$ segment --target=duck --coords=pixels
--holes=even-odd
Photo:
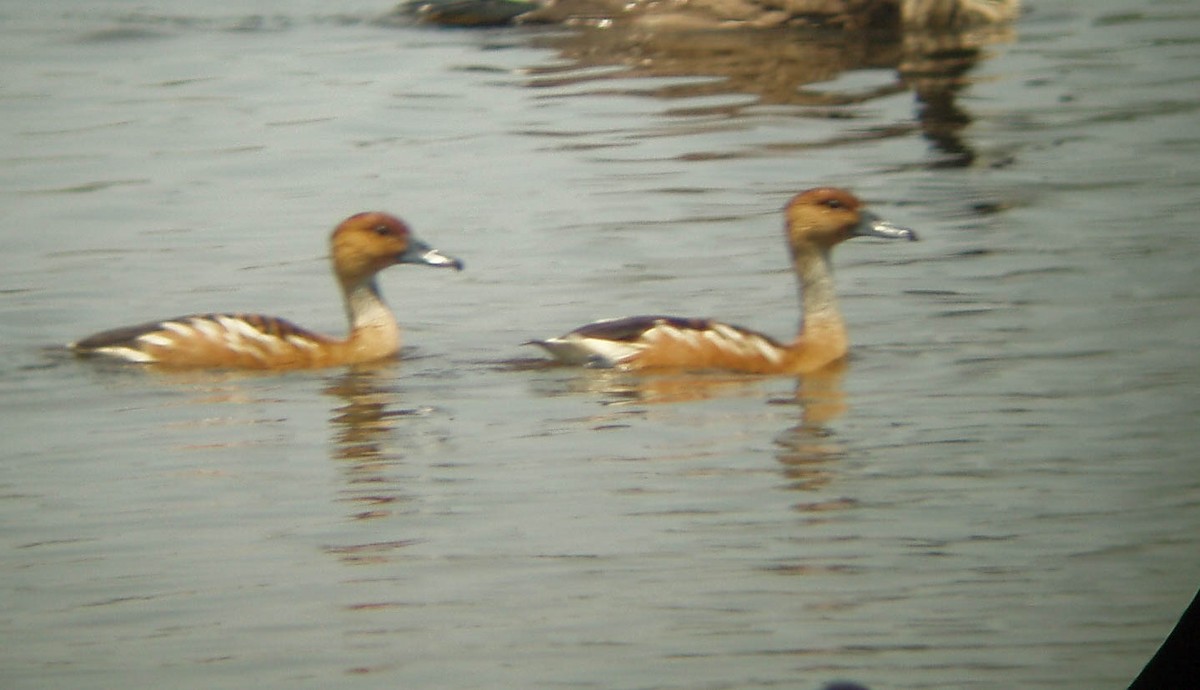
[[[793,27],[817,27],[850,31],[883,30],[899,28],[922,31],[953,31],[1014,22],[1021,14],[1020,0],[802,0],[781,3],[768,0],[689,0],[677,2],[662,2],[658,0],[405,0],[386,16],[389,20],[403,18],[443,26],[501,26],[517,24],[549,24],[590,25],[608,28],[619,22],[655,29],[715,29]]]
[[[848,190],[831,187],[818,187],[797,193],[784,207],[786,238],[799,286],[802,315],[798,336],[786,343],[756,331],[710,319],[657,315],[643,315],[595,321],[557,337],[527,342],[545,350],[554,360],[566,364],[634,371],[658,369],[712,370],[756,374],[805,374],[821,370],[846,358],[849,342],[845,322],[837,304],[831,260],[832,249],[842,242],[857,237],[918,240],[915,230],[890,223],[864,207],[863,202]]]
[[[377,273],[395,264],[414,264],[463,270],[463,261],[444,254],[417,238],[405,222],[385,212],[373,211],[352,215],[337,225],[330,238],[332,270],[340,288],[349,325],[349,335],[343,339],[312,332],[279,317],[241,313],[209,313],[195,314],[102,331],[67,345],[76,355],[172,368],[284,370],[360,364],[392,357],[400,350],[401,334],[396,317],[383,300],[377,282]]]

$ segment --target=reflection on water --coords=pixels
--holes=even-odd
[[[991,45],[1012,42],[1015,38],[1015,31],[1010,25],[999,25],[958,32],[909,31],[904,33],[902,56],[897,68],[905,84],[913,90],[918,106],[917,118],[923,135],[943,157],[934,163],[933,167],[968,167],[976,161],[976,154],[962,132],[971,124],[971,116],[958,102],[960,92],[971,84],[969,73],[979,62],[987,57],[986,48]]]
[[[333,432],[333,458],[360,463],[377,462],[385,453],[384,445],[390,432],[396,427],[392,419],[401,416],[420,414],[420,410],[396,410],[399,395],[397,386],[398,364],[395,360],[380,363],[350,367],[331,381],[323,392],[345,403],[333,409],[330,421]]]
[[[734,34],[641,46],[621,34],[431,31],[307,19],[325,6],[244,32],[245,2],[164,3],[164,17],[217,12],[216,18],[145,24],[156,37],[100,33],[128,14],[128,2],[12,4],[4,49],[14,81],[7,100],[9,236],[3,327],[2,575],[4,688],[166,686],[339,687],[351,675],[376,687],[813,687],[842,676],[879,688],[1121,688],[1155,649],[1194,593],[1197,573],[1196,338],[1198,20],[1179,3],[1040,1],[1013,50],[991,51],[992,37],[918,43],[912,34],[871,45],[791,45],[770,32],[754,34],[779,57]],[[456,233],[481,256],[481,271],[463,284],[392,290],[424,355],[376,368],[268,376],[178,375],[39,358],[37,347],[163,304],[267,304],[307,321],[337,323],[341,314],[323,308],[327,274],[314,262],[252,272],[278,244],[346,205],[407,208]],[[790,380],[497,368],[530,335],[593,317],[592,308],[684,307],[750,320],[794,308],[794,293],[763,260],[778,256],[774,209],[797,178],[827,174],[855,185],[929,230],[911,258],[851,252],[838,267],[856,353],[844,374]],[[555,147],[541,132],[615,132],[624,148]],[[526,78],[524,68],[553,58],[531,42],[561,41],[558,62]],[[745,160],[679,159],[682,149],[732,151]],[[1006,166],[985,165],[991,145],[1021,154]],[[979,199],[1021,200],[986,216]]]
[[[821,119],[854,118],[853,112],[845,109],[912,90],[918,103],[917,125],[931,145],[945,157],[933,164],[941,168],[970,166],[975,157],[960,132],[972,122],[969,113],[958,104],[958,93],[970,83],[969,71],[987,56],[987,46],[1013,41],[1015,33],[1009,24],[959,31],[903,31],[823,32],[788,29],[656,30],[640,26],[616,25],[557,33],[535,40],[535,44],[554,49],[566,63],[531,70],[530,86],[542,88],[590,84],[587,94],[618,93],[645,95],[665,99],[684,99],[711,96],[748,96],[752,99],[671,110],[677,115],[738,117],[759,106],[803,106],[797,117]],[[857,128],[822,141],[772,145],[771,153],[907,136],[914,126],[900,121],[887,127]],[[857,70],[895,70],[894,80],[862,88],[813,88]],[[628,78],[689,78],[656,85],[637,84]],[[622,86],[609,89],[602,85],[619,81]]]
[[[827,486],[836,474],[835,464],[846,452],[831,424],[846,413],[849,408],[843,386],[846,363],[842,361],[823,370],[800,378],[797,383],[794,401],[772,400],[777,404],[797,404],[801,411],[799,423],[781,432],[775,439],[777,461],[782,465],[788,488],[800,491],[811,491]],[[834,503],[803,504],[796,509],[804,511],[827,510],[833,507],[848,507],[853,504],[843,504],[840,499]]]
[[[828,93],[803,89],[805,85],[833,80],[848,70],[894,67],[898,63],[900,46],[895,36],[885,35],[880,42],[875,35],[810,33],[776,29],[768,30],[650,31],[624,27],[592,28],[553,34],[535,41],[557,51],[567,64],[532,69],[533,86],[557,86],[565,84],[596,84],[618,79],[660,77],[688,77],[693,79],[661,85],[627,86],[624,92],[673,99],[720,95],[751,95],[754,101],[718,107],[713,111],[736,116],[752,105],[841,106],[892,94],[903,88],[899,83],[869,89],[860,93]],[[601,71],[594,68],[607,66],[621,68]]]
[[[351,367],[331,380],[323,391],[335,403],[330,411],[331,453],[345,482],[338,500],[352,505],[351,519],[368,520],[389,517],[406,509],[405,486],[396,472],[406,459],[396,434],[398,427],[405,419],[430,415],[434,411],[429,407],[402,408],[399,386],[399,362],[391,361]],[[402,541],[330,548],[344,558],[359,558],[363,553],[376,554],[410,542]]]
[[[609,406],[695,402],[720,397],[753,397],[761,395],[761,377],[718,373],[668,372],[633,373],[614,370],[595,370],[570,374],[566,379],[541,382],[538,387],[539,394],[550,396],[582,394],[597,395]]]
[[[610,410],[592,417],[589,422],[594,430],[628,428],[633,418],[645,418],[650,406],[692,403],[713,399],[762,398],[768,385],[778,378],[711,372],[654,371],[633,373],[610,370],[581,370],[570,367],[549,365],[537,367],[542,370],[568,372],[564,378],[546,378],[534,387],[535,394],[552,398],[562,396],[585,394],[600,400]],[[820,371],[796,378],[792,396],[770,398],[769,404],[780,409],[797,409],[797,422],[779,432],[774,438],[775,454],[788,488],[799,491],[817,490],[828,485],[837,476],[836,462],[847,453],[832,425],[850,410],[843,384],[847,363],[843,360]],[[823,510],[852,507],[853,503],[839,500],[832,503],[811,505],[797,510]]]

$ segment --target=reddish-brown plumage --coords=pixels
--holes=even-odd
[[[803,314],[800,332],[794,340],[784,344],[758,332],[710,320],[659,316],[640,316],[591,323],[557,338],[531,341],[565,363],[616,367],[633,370],[671,368],[732,371],[765,374],[797,374],[815,371],[843,358],[848,350],[848,336],[835,298],[830,257],[834,245],[856,236],[916,239],[915,232],[886,223],[863,208],[859,199],[845,189],[815,188],[796,195],[785,208],[787,242],[800,286]]]
[[[307,331],[286,320],[270,316],[239,314],[198,314],[105,331],[73,343],[70,348],[82,356],[102,356],[165,367],[196,368],[294,369],[360,363],[392,356],[400,349],[400,332],[394,316],[381,299],[375,280],[376,273],[396,263],[415,263],[461,269],[462,262],[439,253],[414,237],[403,221],[382,212],[366,212],[349,217],[336,228],[330,239],[333,270],[343,295],[350,326],[348,338],[339,339]]]

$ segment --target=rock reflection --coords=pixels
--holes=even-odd
[[[849,108],[913,90],[917,103],[916,121],[853,129],[818,141],[783,142],[741,155],[774,154],[795,149],[825,147],[904,136],[919,130],[941,157],[932,167],[967,166],[977,159],[963,133],[972,116],[958,103],[958,94],[972,82],[968,72],[988,57],[987,46],[1011,41],[1015,33],[1007,23],[965,30],[917,30],[823,31],[788,28],[758,29],[695,29],[661,28],[640,23],[584,27],[534,38],[534,44],[555,50],[566,63],[530,70],[530,86],[538,88],[587,85],[598,91],[676,99],[721,96],[748,96],[748,100],[725,100],[720,104],[670,111],[677,115],[740,117],[756,106],[798,106],[795,117],[836,120],[859,117]],[[894,78],[865,88],[813,88],[814,84],[831,82],[848,73],[865,70],[892,70]],[[703,78],[642,87],[630,86],[630,78]]]

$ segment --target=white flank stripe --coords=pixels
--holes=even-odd
[[[269,350],[277,352],[286,348],[286,344],[278,337],[262,332],[246,321],[228,316],[222,316],[217,318],[223,326],[231,332],[266,346]],[[259,358],[264,357],[263,353],[250,350],[245,350]]]
[[[683,329],[664,323],[660,323],[645,333],[648,339],[655,340],[667,339],[677,341],[695,350],[699,345],[703,336],[693,329]]]
[[[543,348],[557,360],[566,364],[579,365],[587,365],[592,354],[581,346],[564,338],[551,338],[551,339],[531,341],[532,343]]]
[[[727,324],[721,323],[715,323],[711,329],[722,336],[733,341],[745,340],[745,334],[732,327]]]
[[[646,347],[640,344],[614,341],[601,338],[587,338],[572,334],[561,337],[532,342],[542,347],[558,360],[567,364],[609,367],[616,367]]]
[[[666,323],[660,322],[644,333],[644,337],[655,340],[660,339],[678,339],[680,333],[678,329]]]
[[[127,361],[141,363],[151,363],[157,361],[156,358],[149,354],[137,349],[126,347],[102,347],[95,350],[96,353],[125,360]]]
[[[225,331],[224,344],[229,350],[237,353],[251,356],[261,360],[263,356],[259,348],[255,347],[253,342],[248,342],[237,333]]]
[[[595,338],[584,338],[573,341],[589,354],[589,359],[599,358],[610,366],[615,366],[634,356],[644,347],[631,343]]]
[[[726,334],[717,329],[703,331],[704,338],[710,343],[727,352],[731,352],[735,354],[740,354],[742,348],[737,347],[737,343],[731,342]]]
[[[220,341],[226,340],[223,330],[218,324],[206,319],[196,318],[192,318],[189,323],[195,330],[211,340]]]
[[[244,337],[254,338],[257,331],[244,321],[236,318],[224,315],[219,315],[214,318],[222,327],[231,333]]]
[[[318,344],[308,339],[295,334],[286,336],[286,341],[299,348],[312,350],[319,348]]]
[[[779,348],[768,342],[760,338],[754,338],[754,344],[758,351],[768,360],[775,364],[781,363],[783,354]]]
[[[146,333],[137,338],[138,341],[147,344],[162,347],[171,347],[175,346],[175,341],[169,337],[155,333]]]
[[[253,340],[263,340],[271,338],[257,329],[250,324],[240,319],[228,316],[218,316],[217,321],[228,331],[239,336]]]
[[[183,323],[171,321],[167,321],[159,324],[162,329],[171,331],[185,337],[191,337],[195,334],[195,329]]]

